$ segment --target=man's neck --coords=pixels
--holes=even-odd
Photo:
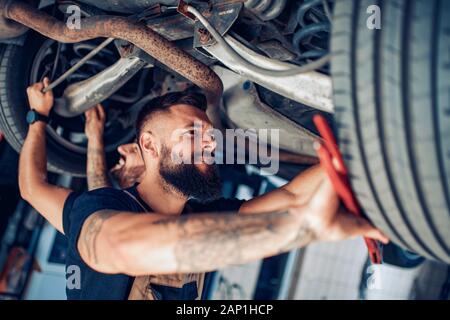
[[[137,187],[137,191],[139,195],[147,204],[155,212],[162,214],[175,215],[181,214],[187,201],[187,198],[178,193],[173,190],[165,188],[162,182],[156,177],[146,175],[141,182]]]

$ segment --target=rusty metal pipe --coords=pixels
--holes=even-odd
[[[78,42],[100,37],[123,39],[132,43],[165,65],[201,88],[206,93],[209,101],[219,101],[223,88],[221,80],[208,66],[197,60],[151,29],[144,24],[126,17],[102,15],[85,18],[81,20],[81,29],[70,29],[61,21],[20,1],[9,1],[4,9],[3,15],[7,18],[20,23],[48,37],[60,42],[69,43]]]

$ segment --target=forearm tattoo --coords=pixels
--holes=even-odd
[[[87,164],[87,177],[88,189],[91,190],[104,187],[110,187],[111,183],[108,177],[107,173],[107,169],[104,150],[101,148],[96,148],[88,147]]]
[[[241,264],[260,257],[278,254],[306,245],[314,240],[315,236],[308,223],[303,223],[300,227],[290,212],[277,212],[267,214],[249,215],[219,214],[194,217],[184,216],[173,219],[163,220],[157,223],[163,225],[175,224],[178,238],[175,247],[175,256],[178,272],[201,272],[207,270],[211,270],[231,264]]]

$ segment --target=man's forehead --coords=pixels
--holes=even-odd
[[[198,123],[203,127],[211,127],[212,125],[210,121],[205,112],[191,105],[180,104],[178,105],[174,105],[170,107],[163,112],[158,113],[155,117],[153,117],[151,122],[147,124],[148,128],[153,128],[154,134],[163,134],[170,133],[177,129],[181,129],[191,127]]]

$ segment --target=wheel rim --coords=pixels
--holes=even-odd
[[[60,50],[54,80],[91,50],[98,45],[98,39],[72,44],[63,44],[51,39],[45,39],[33,59],[29,80],[29,84],[41,81],[44,76],[51,76],[59,44]],[[114,97],[103,102],[107,116],[104,133],[105,152],[114,151],[119,145],[130,142],[134,137],[133,121],[135,114],[135,108],[130,108],[132,103],[114,101]],[[52,113],[47,130],[48,136],[58,144],[71,151],[83,155],[87,154],[87,139],[84,133],[85,116],[81,115],[73,118],[65,118]],[[55,98],[61,96],[68,85],[89,78],[112,64],[120,57],[112,45],[107,47],[90,60],[61,84],[54,89]],[[125,92],[134,85],[127,83],[118,93]],[[135,80],[143,81],[142,77],[137,76],[130,81],[138,82]],[[128,112],[129,108],[133,113]]]

